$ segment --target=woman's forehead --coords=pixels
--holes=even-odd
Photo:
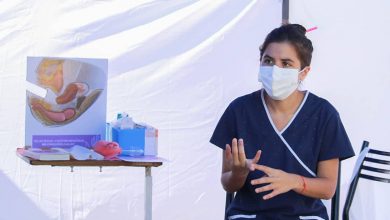
[[[274,59],[286,59],[297,60],[299,61],[298,55],[294,46],[287,42],[274,42],[269,44],[264,52],[263,57],[266,56],[272,57]]]

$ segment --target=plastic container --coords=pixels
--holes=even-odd
[[[122,151],[121,155],[132,156],[144,156],[145,148],[145,128],[123,129],[112,127],[112,141],[113,141],[117,142],[122,150]]]

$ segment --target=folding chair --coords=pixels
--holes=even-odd
[[[377,176],[376,177],[374,173],[386,174],[390,174],[390,170],[381,168],[374,167],[379,164],[386,165],[390,165],[390,152],[382,151],[371,149],[369,149],[368,153],[371,154],[370,156],[366,155],[363,160],[359,167],[356,175],[353,179],[349,187],[349,188],[346,200],[343,211],[343,220],[349,220],[349,213],[357,186],[360,177],[368,180],[381,182],[386,183],[390,183],[390,179]],[[384,156],[389,158],[388,160],[378,159],[371,157],[372,154]],[[363,140],[361,151],[368,147],[369,142]],[[364,174],[361,172],[365,170],[373,172],[370,174]],[[372,165],[367,165],[363,162],[370,162]]]
[[[228,220],[227,213],[227,211],[234,198],[235,194],[236,193],[226,193],[226,197],[225,208],[224,220]]]
[[[341,167],[341,163],[339,163],[339,169],[338,176],[337,187],[334,195],[332,199],[331,206],[331,214],[330,219],[333,220],[338,220],[339,218],[339,207],[340,189],[340,185]],[[227,215],[227,211],[230,205],[234,198],[235,193],[226,193],[225,213],[224,219],[227,220],[228,220]]]

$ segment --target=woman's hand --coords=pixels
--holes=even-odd
[[[226,146],[225,153],[226,161],[229,167],[233,174],[233,175],[244,176],[242,175],[247,175],[252,168],[253,171],[253,165],[257,164],[260,159],[261,151],[261,150],[258,151],[253,159],[247,159],[246,156],[244,148],[244,143],[243,139],[239,139],[238,142],[236,138],[235,137],[232,141],[232,145],[231,147],[228,143]]]
[[[299,175],[288,173],[278,169],[274,169],[266,166],[261,165],[253,164],[251,169],[263,171],[266,175],[261,178],[252,180],[251,183],[252,185],[267,184],[267,185],[260,187],[255,189],[256,193],[266,192],[267,191],[272,191],[269,193],[262,197],[265,200],[272,198],[280,194],[287,192],[291,190],[297,190],[298,188],[302,188],[304,183],[302,179]]]

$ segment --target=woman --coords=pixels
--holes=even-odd
[[[217,125],[210,142],[223,149],[223,163],[221,181],[224,188],[227,192],[238,192],[228,210],[228,219],[255,219],[259,220],[282,219],[329,219],[326,209],[320,199],[331,199],[335,191],[337,182],[339,161],[353,156],[354,152],[336,109],[326,100],[306,91],[299,90],[299,85],[306,77],[310,70],[310,65],[313,48],[310,40],[305,35],[307,30],[299,24],[288,24],[275,29],[269,33],[260,49],[260,62],[259,81],[263,84],[263,89],[238,98],[229,105]]]

